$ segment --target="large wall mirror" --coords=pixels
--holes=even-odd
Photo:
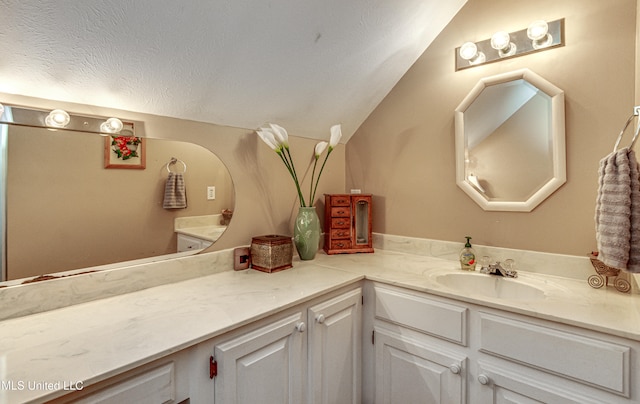
[[[106,167],[105,159],[110,151],[111,137],[80,130],[66,130],[2,123],[0,129],[4,154],[3,195],[6,214],[2,221],[5,228],[2,252],[5,285],[17,284],[15,280],[72,270],[82,271],[112,268],[118,263],[164,259],[191,253],[181,251],[179,238],[186,233],[190,240],[199,239],[194,230],[206,230],[201,239],[202,243],[192,251],[208,247],[222,234],[229,222],[235,199],[233,183],[228,170],[216,155],[199,145],[172,140],[143,138],[146,160],[144,169],[130,169],[119,167]],[[186,208],[164,209],[163,204],[169,171],[181,173],[186,187]],[[11,121],[7,117],[13,107],[5,107],[4,122]],[[215,187],[214,198],[208,191],[209,187]],[[178,159],[171,165],[172,158]]]
[[[455,110],[455,125],[456,181],[458,186],[486,211],[531,211],[566,182],[564,92],[543,78],[528,69],[524,69],[481,79]]]

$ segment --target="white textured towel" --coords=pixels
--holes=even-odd
[[[168,209],[178,209],[187,207],[186,193],[186,189],[183,174],[179,173],[170,172],[166,182],[164,196],[163,208]]]
[[[612,153],[600,161],[599,170],[599,183],[595,214],[596,234],[597,247],[599,252],[599,259],[607,265],[616,268],[640,274],[640,174],[635,153],[632,149],[624,148]]]

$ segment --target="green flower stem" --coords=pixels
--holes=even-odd
[[[310,194],[309,193],[310,197],[309,202],[313,207],[313,200],[314,202],[313,195],[313,187],[315,172],[319,156],[314,156],[314,164],[311,177],[310,190],[309,188]],[[318,181],[320,177],[318,175]]]
[[[311,196],[311,203],[313,203],[317,189],[320,177],[321,177],[324,168],[329,156],[333,149],[334,148],[329,147],[329,148],[326,155],[318,175],[316,182],[315,187]],[[312,184],[313,182],[313,177],[312,179]],[[315,165],[314,168],[315,170]]]
[[[293,163],[293,161],[289,162],[286,156],[281,152],[276,151],[280,157],[287,168],[294,181],[298,193],[299,199],[300,197],[301,206],[306,206],[304,198],[301,191]],[[289,155],[289,159],[291,159],[290,152],[289,154],[288,149],[286,149]]]

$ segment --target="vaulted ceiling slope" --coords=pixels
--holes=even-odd
[[[0,0],[0,92],[5,92],[254,129],[267,122],[275,122],[285,127],[291,135],[321,139],[328,138],[330,125],[342,122],[345,142],[462,7],[467,0],[138,0],[78,0],[72,1]]]

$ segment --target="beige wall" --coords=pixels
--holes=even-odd
[[[286,169],[276,154],[260,141],[251,129],[235,128],[157,116],[40,99],[8,94],[0,94],[0,102],[44,108],[61,107],[75,113],[106,116],[117,116],[126,120],[140,121],[144,123],[144,132],[147,137],[180,140],[198,144],[216,153],[229,170],[235,190],[234,216],[225,234],[209,250],[217,250],[250,244],[252,236],[277,233],[292,235],[292,226],[297,210],[297,199],[294,185]],[[338,145],[329,159],[317,191],[317,201],[323,200],[322,193],[336,193],[344,191],[344,157],[345,149],[343,145]],[[293,137],[289,140],[300,178],[304,178],[302,185],[304,192],[308,194],[310,171],[304,172],[311,160],[316,141]],[[31,254],[38,255],[45,247],[39,242],[34,242],[30,246]],[[90,224],[83,230],[89,234],[104,231],[98,227]],[[163,171],[147,157],[147,170]],[[44,268],[38,268],[37,273],[51,272]],[[109,218],[110,213],[105,212],[101,218]],[[318,210],[321,219],[323,205]],[[329,140],[329,128],[325,128]]]
[[[347,188],[356,187],[375,195],[373,227],[376,232],[463,242],[466,234],[479,244],[578,255],[584,255],[595,249],[594,204],[597,188],[598,161],[611,151],[617,135],[634,106],[636,0],[567,0],[563,1],[545,0],[531,2],[504,0],[470,0],[465,6],[363,124],[346,146]],[[567,183],[531,213],[501,212],[485,212],[455,185],[454,158],[454,110],[480,78],[528,67],[566,92]],[[565,17],[566,43],[564,47],[461,71],[454,72],[454,49],[465,41],[487,39],[497,30],[515,31],[524,28],[534,19],[554,20]]]

